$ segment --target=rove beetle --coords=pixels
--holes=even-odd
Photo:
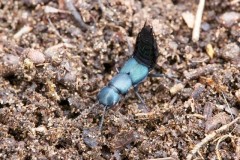
[[[144,26],[138,34],[136,41],[135,48],[133,54],[125,63],[116,76],[114,76],[112,80],[108,83],[108,85],[101,89],[101,90],[97,96],[97,98],[100,104],[104,105],[104,110],[101,122],[100,123],[100,131],[102,126],[102,125],[106,109],[111,107],[117,104],[120,100],[121,95],[125,95],[132,86],[137,96],[145,106],[145,104],[143,100],[138,92],[138,86],[142,81],[146,79],[150,71],[155,67],[159,54],[157,45],[152,26],[146,21]]]

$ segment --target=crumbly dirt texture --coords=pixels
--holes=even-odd
[[[133,0],[116,0],[106,1],[86,0],[72,1],[72,5],[81,16],[84,24],[79,23],[73,15],[68,0],[0,0],[0,159],[42,159],[92,159],[96,160],[107,159],[154,159],[168,157],[168,159],[184,159],[191,157],[195,159],[240,159],[240,122],[237,121],[230,125],[230,122],[239,117],[240,101],[240,4],[239,0],[216,0],[206,1],[201,23],[200,38],[198,42],[192,42],[192,26],[198,6],[198,1],[172,0],[145,0],[141,1]],[[97,94],[117,72],[116,68],[120,68],[127,59],[132,55],[136,37],[147,19],[151,22],[155,33],[160,54],[156,66],[152,72],[164,73],[168,77],[148,77],[139,87],[139,91],[150,111],[146,113],[142,111],[142,105],[132,89],[115,107],[107,110],[101,133],[98,128],[104,108],[97,103]],[[220,132],[216,132],[223,125],[228,126]],[[203,140],[209,135],[214,137]]]

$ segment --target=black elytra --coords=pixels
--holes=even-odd
[[[150,69],[153,69],[156,64],[159,54],[157,45],[153,30],[152,26],[146,22],[145,22],[144,26],[140,32],[139,33],[137,37],[136,43],[134,51],[133,56],[138,62],[146,66]]]

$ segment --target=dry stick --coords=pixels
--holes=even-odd
[[[237,137],[230,135],[232,134],[226,134],[228,135],[224,135],[220,137],[218,141],[215,149],[218,160],[222,160],[221,154],[220,154],[219,150],[219,146],[220,142],[221,142],[227,138],[230,137],[231,138],[235,138]]]
[[[197,152],[201,158],[203,160],[204,160],[204,158],[201,153],[202,152],[198,151]],[[190,142],[194,142],[193,141],[190,136],[189,137],[186,133],[186,136]]]
[[[58,9],[50,6],[46,6],[44,9],[44,12],[47,13],[58,13],[71,14],[69,11]]]
[[[205,0],[200,0],[197,11],[195,18],[194,28],[193,29],[192,36],[192,40],[193,42],[197,42],[199,40],[200,32],[200,28],[202,17],[204,7],[205,3]]]
[[[15,39],[19,39],[22,35],[30,32],[33,28],[27,25],[23,26],[16,34],[14,34],[13,38]]]
[[[74,18],[78,23],[81,29],[84,31],[91,29],[92,29],[92,27],[84,23],[84,22],[81,15],[79,14],[72,1],[73,0],[65,0],[65,3],[68,10],[70,11]]]
[[[187,156],[187,160],[191,160],[192,158],[203,145],[207,143],[214,138],[217,134],[222,132],[222,131],[226,130],[232,125],[237,122],[240,118],[240,116],[239,116],[231,122],[223,126],[209,134],[199,143],[195,145],[195,146]]]

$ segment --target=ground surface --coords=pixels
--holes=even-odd
[[[81,14],[87,26],[84,28],[76,22],[68,10],[63,0],[23,0],[19,1],[9,0],[0,0],[0,126],[0,159],[150,159],[168,157],[175,159],[186,159],[187,155],[191,153],[195,159],[216,159],[220,156],[224,159],[240,159],[240,123],[236,122],[215,135],[197,150],[196,154],[192,151],[195,145],[199,143],[209,134],[216,134],[215,130],[222,126],[227,125],[234,119],[238,117],[240,106],[240,50],[239,46],[240,36],[240,2],[236,0],[215,0],[207,1],[203,15],[200,38],[196,43],[191,42],[192,30],[186,23],[192,19],[183,20],[183,13],[196,15],[198,1],[170,0],[161,1],[153,0],[134,1],[114,0],[108,3],[103,0],[103,7],[96,1],[88,1],[80,0],[73,3]],[[157,66],[153,72],[161,72],[176,78],[175,79],[161,78],[149,78],[141,84],[139,91],[151,111],[147,113],[141,112],[141,104],[132,90],[125,97],[117,106],[107,112],[101,134],[97,131],[103,108],[96,104],[96,96],[99,91],[116,73],[116,68],[120,68],[132,53],[137,34],[146,20],[151,20],[157,40],[160,53]],[[56,14],[53,8],[59,9]]]

